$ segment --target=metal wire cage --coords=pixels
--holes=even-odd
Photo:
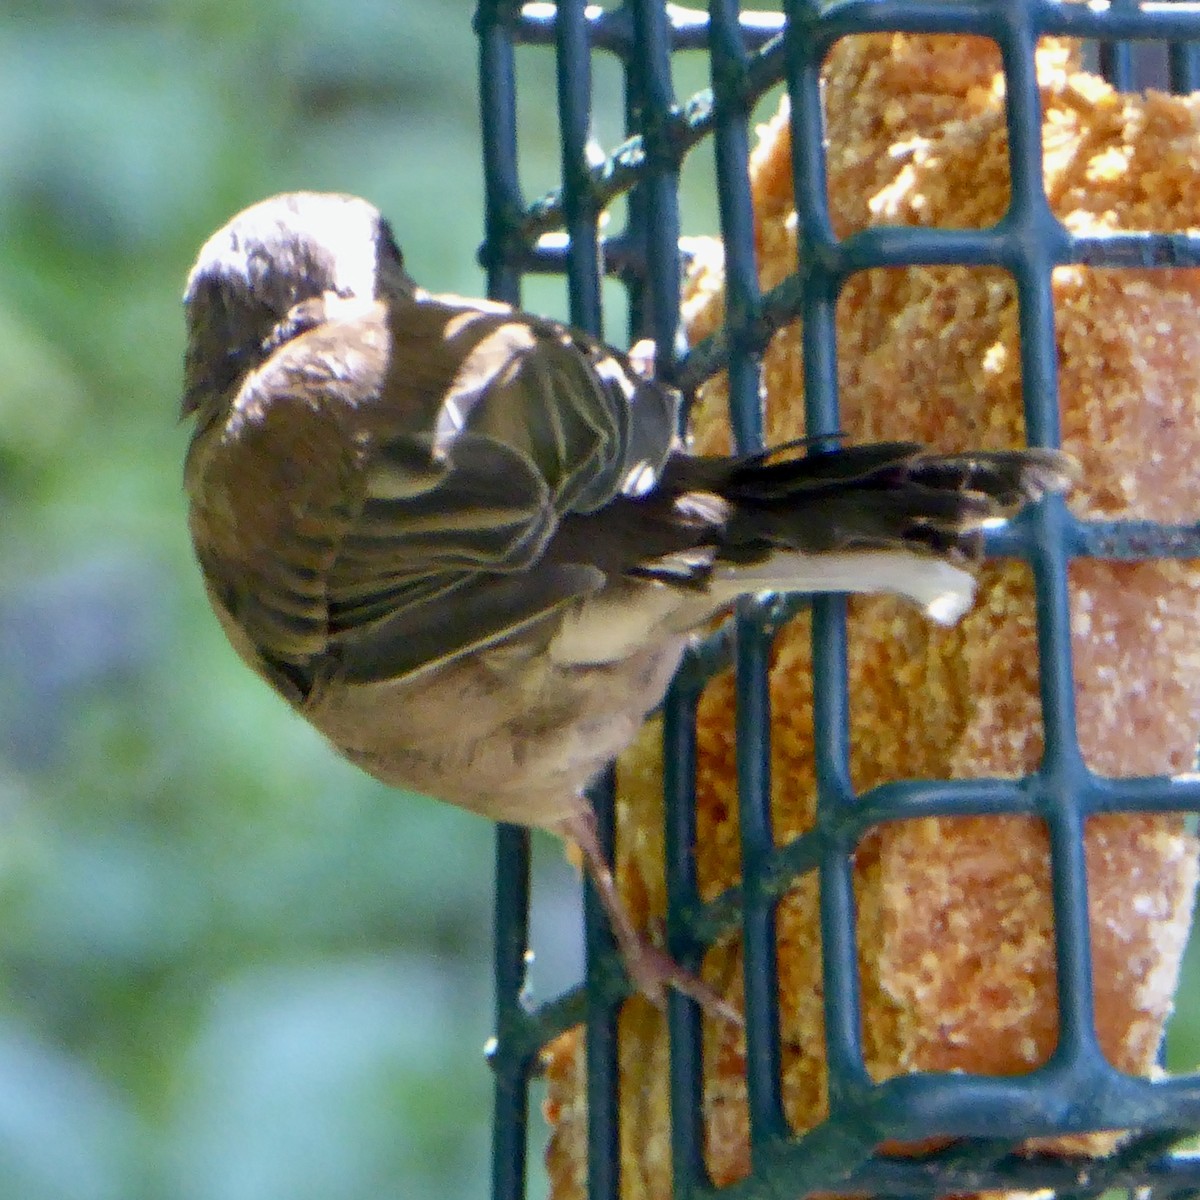
[[[903,783],[848,803],[848,712],[845,607],[837,597],[813,601],[814,720],[818,771],[818,826],[792,845],[775,848],[769,813],[766,660],[774,613],[746,607],[727,630],[688,658],[664,710],[669,946],[686,959],[739,923],[744,937],[752,1174],[740,1183],[718,1190],[707,1176],[701,1149],[699,1020],[691,1004],[672,996],[669,1009],[673,1176],[676,1197],[798,1196],[818,1190],[877,1195],[933,1196],[997,1188],[1048,1189],[1073,1198],[1147,1186],[1158,1197],[1200,1194],[1200,1160],[1170,1148],[1200,1125],[1200,1075],[1152,1081],[1121,1074],[1102,1055],[1095,1030],[1083,840],[1084,821],[1095,813],[1200,811],[1200,783],[1179,776],[1108,780],[1089,771],[1078,748],[1065,567],[1072,558],[1200,558],[1200,531],[1138,522],[1081,522],[1056,500],[989,540],[989,552],[1023,558],[1035,579],[1044,752],[1040,770],[1024,780]],[[741,12],[737,0],[713,0],[705,13],[647,0],[609,7],[482,0],[477,11],[488,218],[482,255],[492,297],[517,304],[526,273],[566,274],[573,324],[600,333],[602,276],[614,274],[628,286],[631,334],[656,340],[659,372],[684,387],[728,368],[735,441],[743,450],[760,446],[759,361],[769,335],[786,321],[802,321],[806,416],[811,433],[838,430],[835,310],[840,286],[853,271],[919,264],[993,265],[1012,273],[1018,293],[1025,422],[1031,444],[1056,445],[1059,431],[1051,270],[1060,265],[1147,267],[1200,265],[1200,236],[1147,232],[1073,237],[1052,214],[1044,191],[1040,102],[1033,57],[1039,37],[1094,39],[1101,68],[1119,88],[1134,83],[1131,43],[1165,45],[1164,73],[1175,92],[1200,87],[1200,5],[1124,1],[1090,5],[1033,0],[785,0],[783,13]],[[1059,1012],[1058,1048],[1045,1066],[1019,1078],[942,1074],[905,1075],[876,1084],[863,1067],[850,854],[868,824],[918,815],[1024,813],[1040,817],[1049,829]],[[978,34],[1000,45],[1005,75],[1012,198],[1005,219],[988,230],[877,227],[840,240],[833,234],[827,200],[820,73],[837,38],[876,31]],[[619,1196],[616,1012],[626,991],[602,915],[589,894],[586,906],[587,984],[530,1012],[523,999],[530,901],[528,835],[504,826],[497,842],[494,1200],[525,1197],[530,1083],[541,1046],[570,1026],[587,1023],[588,1193],[595,1200]],[[782,1114],[774,932],[775,906],[796,875],[818,872],[830,1117],[803,1137],[794,1137]],[[737,749],[743,880],[737,892],[701,904],[694,876],[694,714],[700,689],[731,654],[738,672]],[[799,259],[796,275],[766,296],[758,288],[747,164],[749,118],[756,100],[782,79],[790,95]],[[678,358],[680,286],[678,180],[684,157],[708,137],[714,140],[721,231],[726,251],[726,324],[722,334]],[[527,205],[518,180],[515,51],[518,44],[551,48],[557,64],[562,189]],[[628,141],[600,163],[589,152],[594,54],[616,55],[624,71]],[[1024,1137],[1117,1128],[1140,1131],[1111,1158],[1086,1164],[1017,1155],[1014,1146]],[[708,51],[712,91],[682,100],[672,90],[671,54],[684,48]],[[950,1148],[918,1161],[875,1155],[880,1138],[920,1138],[933,1132],[959,1138]],[[619,194],[628,194],[628,225],[602,238],[599,214]]]

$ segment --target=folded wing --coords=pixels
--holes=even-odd
[[[677,393],[638,378],[607,350],[552,323],[501,308],[420,295],[411,302],[320,324],[281,346],[244,384],[221,447],[220,485],[201,488],[206,510],[193,518],[224,528],[205,566],[213,594],[252,642],[264,666],[302,695],[320,670],[364,680],[410,675],[495,642],[605,584],[605,572],[593,563],[543,561],[544,551],[566,515],[600,510],[613,498],[651,485],[676,445]]]

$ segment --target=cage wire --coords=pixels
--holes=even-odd
[[[1091,1197],[1116,1188],[1162,1198],[1200,1194],[1200,1158],[1171,1148],[1200,1127],[1200,1075],[1150,1081],[1120,1073],[1102,1055],[1095,1030],[1082,832],[1085,819],[1098,813],[1200,811],[1200,783],[1179,777],[1101,778],[1086,769],[1075,724],[1066,568],[1071,558],[1200,558],[1200,527],[1078,520],[1056,499],[988,538],[988,552],[1025,560],[1035,581],[1044,753],[1039,771],[1024,780],[904,782],[850,800],[845,602],[833,596],[812,601],[818,823],[796,842],[775,848],[770,822],[766,665],[771,633],[785,613],[753,603],[688,656],[664,708],[668,945],[688,965],[722,934],[740,926],[744,938],[746,1038],[752,1169],[748,1179],[718,1190],[706,1175],[702,1149],[699,1016],[689,1000],[669,999],[673,1178],[676,1197],[793,1197],[815,1190],[903,1196],[1050,1188],[1062,1197]],[[762,445],[758,362],[771,333],[787,321],[802,321],[806,415],[810,433],[838,431],[835,308],[840,285],[852,271],[919,264],[993,265],[1011,272],[1018,290],[1024,416],[1030,444],[1054,446],[1060,436],[1050,270],[1062,264],[1137,268],[1200,266],[1200,236],[1146,231],[1075,237],[1050,213],[1043,184],[1041,116],[1033,49],[1044,35],[1089,39],[1100,69],[1120,88],[1135,86],[1139,60],[1181,92],[1200,85],[1200,4],[1120,1],[1092,5],[1026,0],[786,0],[783,13],[741,11],[735,0],[714,0],[705,12],[644,0],[611,7],[482,0],[477,9],[487,216],[482,256],[491,297],[519,305],[524,275],[566,275],[573,324],[600,334],[602,275],[615,275],[629,288],[630,338],[654,338],[659,375],[687,389],[719,369],[729,370],[734,443],[742,451]],[[926,1073],[873,1082],[863,1063],[851,867],[852,849],[870,824],[917,815],[1036,814],[1049,828],[1059,1015],[1058,1049],[1042,1068],[1021,1077]],[[839,241],[832,230],[826,193],[820,71],[838,37],[880,31],[981,35],[999,44],[1006,78],[1011,190],[1006,219],[988,229],[872,228]],[[541,1047],[572,1025],[586,1025],[589,1196],[614,1200],[619,1194],[616,1018],[627,989],[603,916],[590,892],[585,901],[586,982],[535,1009],[524,997],[530,899],[529,840],[525,830],[502,826],[497,839],[495,1094],[493,1200],[525,1198],[530,1087]],[[819,1127],[795,1137],[782,1114],[773,921],[778,900],[801,872],[818,872],[830,1115]],[[737,762],[743,871],[742,887],[705,905],[694,875],[694,715],[703,683],[732,660],[737,668]],[[797,274],[764,296],[758,289],[747,162],[752,106],[781,80],[790,95],[799,252]],[[712,138],[726,265],[727,309],[724,331],[681,355],[678,175],[689,151]],[[515,46],[542,46],[556,57],[562,187],[530,204],[519,186]],[[590,147],[592,55],[616,55],[624,74],[628,139],[600,162]],[[1084,1162],[1016,1154],[1019,1138],[1105,1129],[1138,1130],[1112,1157]],[[687,98],[672,91],[672,55],[682,50],[708,51],[712,90]],[[959,1139],[939,1153],[915,1160],[877,1155],[881,1138],[915,1139],[938,1133]],[[629,198],[626,227],[601,235],[601,211],[622,194]],[[605,841],[612,850],[611,783],[597,789]]]

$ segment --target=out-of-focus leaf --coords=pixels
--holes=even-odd
[[[24,1200],[126,1200],[140,1190],[134,1152],[140,1133],[137,1121],[118,1098],[95,1077],[55,1049],[5,1022],[0,1023],[0,1194]]]
[[[330,1196],[388,1195],[400,1178],[411,1195],[470,1195],[479,1187],[471,1175],[479,1138],[456,1116],[486,1106],[487,1081],[469,1068],[480,1061],[479,1020],[485,989],[450,977],[427,957],[381,957],[248,972],[219,992],[185,1063],[181,1095],[172,1122],[174,1171],[166,1190],[181,1200],[326,1200]]]
[[[49,466],[46,459],[62,445],[72,421],[79,419],[87,393],[87,384],[44,331],[0,297],[0,492],[4,489],[9,472]]]

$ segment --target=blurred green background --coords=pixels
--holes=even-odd
[[[474,253],[483,231],[475,57],[470,7],[462,2],[61,0],[0,10],[0,653],[0,1196],[14,1200],[353,1200],[386,1196],[485,1196],[491,1080],[481,1050],[491,1030],[491,825],[470,815],[385,790],[342,763],[234,660],[206,606],[186,540],[180,470],[187,431],[176,422],[182,342],[180,294],[198,245],[239,208],[274,192],[302,187],[360,192],[390,214],[414,275],[440,290],[482,291]],[[528,149],[551,186],[555,162],[551,74],[542,69]],[[570,935],[574,885],[568,868],[559,878]]]
[[[480,1052],[491,1027],[491,826],[474,817],[381,788],[340,762],[233,658],[205,605],[186,541],[179,474],[187,432],[176,423],[183,278],[201,241],[240,207],[274,192],[301,187],[360,192],[391,216],[414,276],[439,290],[482,291],[474,255],[482,227],[474,42],[467,3],[436,1],[59,0],[0,9],[0,822],[0,1196],[17,1200],[360,1200],[385,1196],[484,1197],[491,1081]],[[531,195],[551,187],[558,176],[550,53],[527,50],[522,55],[522,175]],[[575,881],[553,847],[542,846],[541,990],[549,991],[576,971]],[[597,133],[606,146],[619,140],[621,108],[615,67],[597,66]],[[709,165],[697,155],[686,230],[713,229]],[[530,306],[563,315],[563,284],[541,280],[527,294]],[[1196,1062],[1199,1035],[1184,1027],[1177,1061]],[[681,91],[704,83],[700,60]]]

